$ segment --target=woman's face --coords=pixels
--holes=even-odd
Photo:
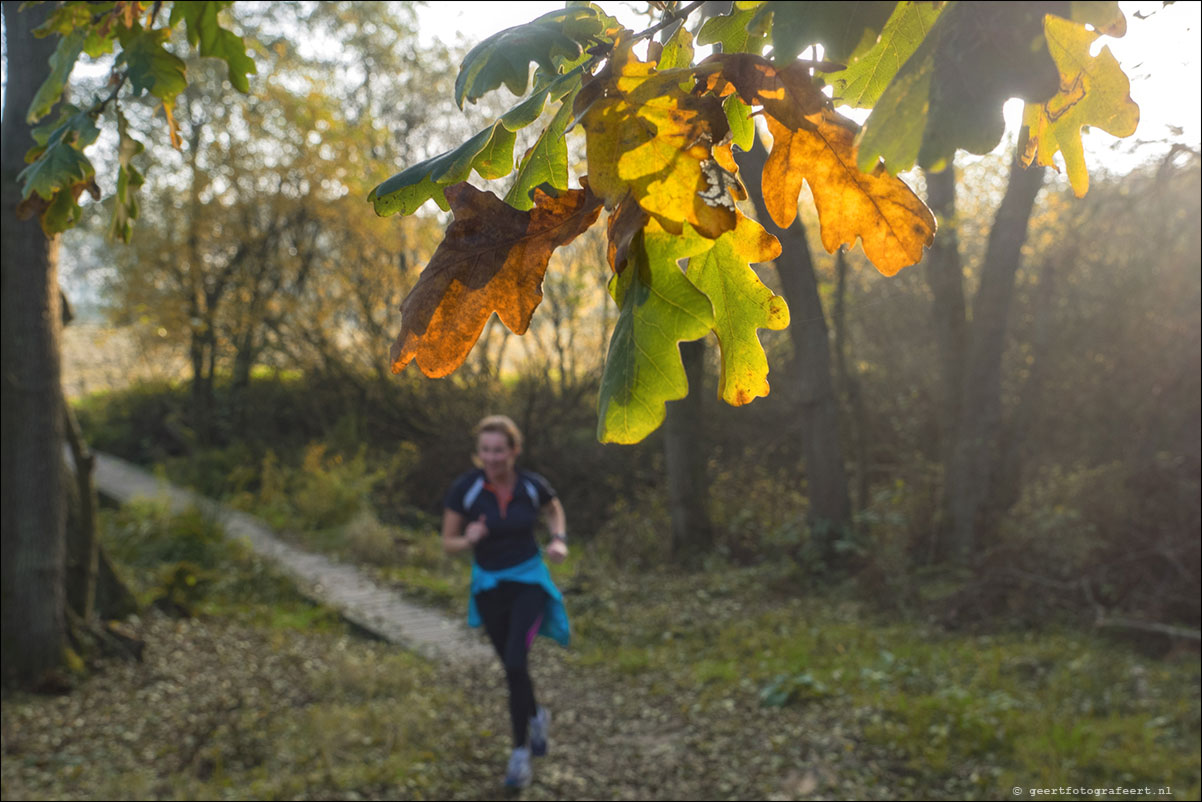
[[[490,476],[505,476],[512,472],[519,451],[511,445],[507,436],[503,433],[485,431],[478,436],[477,447],[477,455],[485,472]]]

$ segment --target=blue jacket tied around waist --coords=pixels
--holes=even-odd
[[[493,571],[483,569],[473,561],[468,612],[468,626],[473,627],[482,626],[482,619],[477,609],[476,594],[493,589],[502,581],[539,585],[548,593],[539,634],[553,639],[562,646],[568,646],[570,639],[570,627],[562,594],[555,585],[540,552],[526,561],[507,568]]]

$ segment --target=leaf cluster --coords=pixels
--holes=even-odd
[[[162,107],[173,146],[181,145],[173,112],[177,98],[188,85],[187,66],[170,41],[175,29],[183,22],[187,40],[200,56],[221,59],[228,65],[230,83],[242,93],[249,91],[248,75],[257,71],[241,37],[223,27],[218,14],[232,2],[173,2],[167,15],[161,2],[84,2],[76,0],[60,4],[34,33],[41,37],[56,35],[60,37],[50,61],[50,71],[31,104],[26,118],[31,125],[48,116],[66,93],[69,76],[82,54],[94,58],[115,53],[108,95],[95,97],[83,108],[63,102],[56,118],[33,130],[36,145],[25,157],[29,165],[19,176],[23,199],[19,212],[26,217],[37,213],[47,237],[65,231],[79,222],[82,211],[77,201],[85,190],[99,200],[101,192],[95,181],[95,169],[83,151],[98,139],[100,118],[110,106],[117,127],[119,168],[110,235],[128,243],[139,208],[135,193],[145,179],[131,161],[145,146],[131,135],[120,107],[121,91],[128,85],[128,97],[150,96]]]
[[[937,171],[949,164],[956,149],[989,153],[1003,136],[1002,103],[1015,95],[1028,103],[1022,150],[1024,161],[1048,165],[1062,149],[1075,187],[1082,193],[1087,180],[1080,152],[1080,127],[1099,124],[1120,137],[1132,133],[1139,116],[1124,76],[1107,50],[1094,59],[1088,49],[1099,34],[1121,35],[1126,25],[1116,3],[741,2],[698,27],[696,41],[719,51],[698,61],[685,20],[699,5],[664,4],[664,21],[640,33],[625,29],[595,5],[579,3],[493,35],[467,54],[456,82],[455,99],[461,106],[503,86],[525,99],[459,147],[398,172],[368,196],[378,214],[413,213],[430,198],[456,218],[402,308],[401,332],[390,354],[394,373],[415,360],[426,376],[446,376],[462,363],[493,311],[516,334],[527,329],[552,252],[578,236],[606,208],[611,295],[620,311],[610,342],[599,402],[598,438],[605,442],[638,442],[661,423],[665,403],[689,392],[676,345],[715,332],[722,351],[721,398],[738,406],[768,393],[767,362],[755,331],[788,325],[788,310],[749,267],[780,255],[777,239],[738,209],[747,195],[732,148],[750,149],[756,137],[754,117],[762,117],[773,144],[760,179],[769,216],[782,229],[794,222],[803,182],[811,189],[828,253],[860,241],[869,260],[886,276],[920,260],[937,229],[933,214],[896,174],[917,164]],[[577,188],[570,188],[565,133],[582,131],[587,159]],[[534,124],[554,101],[560,104],[530,150],[515,160],[515,130]],[[515,175],[503,197],[463,185],[473,171],[485,181]],[[835,110],[836,103],[872,109],[863,128]],[[672,25],[676,33],[639,56],[635,45]],[[821,59],[799,60],[798,55],[821,48]]]

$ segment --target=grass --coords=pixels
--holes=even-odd
[[[905,616],[873,614],[856,601],[852,588],[827,589],[824,595],[796,595],[792,570],[777,566],[741,567],[717,565],[702,573],[616,571],[599,548],[577,548],[568,564],[555,570],[573,619],[572,664],[646,681],[668,697],[687,698],[698,712],[751,701],[763,707],[820,708],[854,730],[858,741],[879,757],[897,778],[911,777],[915,789],[943,788],[973,798],[989,798],[1000,787],[1062,787],[1075,776],[1131,786],[1172,787],[1179,797],[1192,798],[1200,793],[1200,662],[1195,648],[1161,660],[1145,657],[1115,639],[1050,625],[1042,631],[1004,631],[986,634],[948,632]],[[387,569],[388,576],[405,589],[460,613],[466,591],[467,565],[435,555],[437,538],[430,536],[412,563]]]
[[[721,580],[713,575],[610,578],[604,601],[572,606],[579,662],[633,675],[656,674],[679,696],[690,692],[703,708],[755,693],[761,706],[819,706],[839,713],[865,744],[888,758],[896,771],[916,778],[918,788],[956,787],[959,794],[987,797],[999,787],[1060,786],[1084,776],[1132,786],[1171,786],[1186,799],[1199,793],[1199,662],[1196,650],[1166,661],[1153,660],[1091,633],[1055,631],[968,635],[936,631],[914,621],[881,619],[864,613],[852,601],[835,598],[786,598],[761,590],[773,580],[760,569],[741,572],[731,568]]]

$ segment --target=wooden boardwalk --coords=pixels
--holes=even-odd
[[[295,581],[302,593],[337,610],[350,622],[384,639],[441,661],[494,660],[492,649],[460,620],[454,620],[442,613],[407,601],[397,592],[380,586],[353,566],[336,562],[325,556],[304,551],[281,541],[265,523],[255,517],[156,478],[144,470],[114,456],[97,453],[95,475],[97,489],[102,494],[122,502],[138,498],[165,498],[174,512],[195,506],[216,517],[223,526],[228,537],[244,538],[255,552],[272,561]]]

